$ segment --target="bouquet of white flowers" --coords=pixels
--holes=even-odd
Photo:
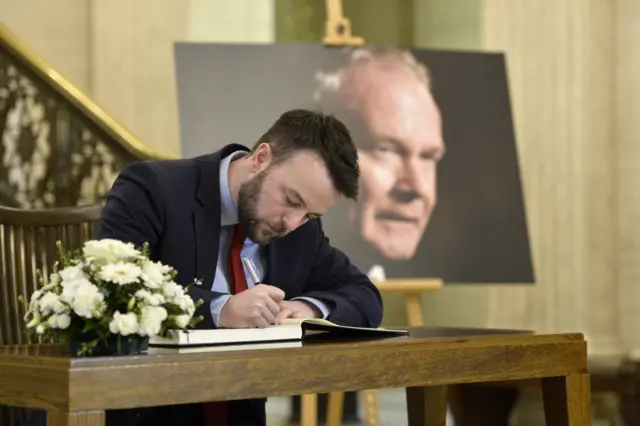
[[[202,301],[195,303],[182,286],[173,281],[177,273],[172,267],[149,260],[147,244],[140,251],[132,244],[112,239],[88,240],[80,251],[68,253],[58,241],[59,259],[47,281],[39,272],[40,287],[31,297],[29,302],[22,298],[26,308],[25,320],[28,330],[44,337],[54,337],[59,341],[67,341],[75,355],[132,353],[144,351],[148,345],[149,338],[156,335],[165,335],[171,330],[191,328],[203,318],[193,316],[196,308]]]

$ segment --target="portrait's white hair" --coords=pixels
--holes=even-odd
[[[346,57],[346,61],[338,68],[328,72],[320,71],[315,74],[315,79],[317,83],[316,89],[313,94],[313,100],[322,104],[326,97],[332,97],[339,94],[345,80],[347,72],[355,66],[359,66],[379,60],[383,60],[397,66],[403,66],[412,71],[420,83],[424,84],[427,89],[431,90],[431,80],[428,68],[423,64],[418,61],[410,51],[388,46],[386,47],[368,47],[346,48],[343,51]]]

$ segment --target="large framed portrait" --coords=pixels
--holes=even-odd
[[[318,109],[333,114],[345,122],[358,149],[361,175],[359,201],[340,201],[323,219],[323,227],[333,246],[345,252],[360,269],[375,279],[438,277],[449,283],[531,283],[535,282],[504,55],[497,53],[425,50],[374,46],[333,48],[312,44],[244,44],[176,43],[175,53],[182,156],[189,157],[210,153],[232,142],[251,147],[283,111],[294,108]]]

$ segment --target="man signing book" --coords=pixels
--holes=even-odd
[[[119,239],[139,246],[148,241],[151,259],[173,266],[178,272],[176,282],[184,285],[198,278],[203,284],[189,288],[190,296],[205,301],[195,313],[203,317],[200,328],[232,328],[265,327],[287,318],[325,318],[338,324],[366,327],[379,327],[382,317],[382,300],[379,292],[369,279],[350,262],[346,255],[331,246],[322,229],[321,217],[342,197],[357,199],[359,173],[357,152],[346,126],[334,116],[298,109],[283,113],[251,149],[241,145],[231,144],[216,152],[190,159],[134,162],[124,169],[109,192],[99,226],[98,237]],[[106,424],[122,426],[193,425],[266,426],[265,399],[108,411]],[[255,267],[260,285],[256,284],[243,267],[242,258],[249,258]]]

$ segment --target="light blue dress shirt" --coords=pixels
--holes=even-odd
[[[233,233],[234,227],[238,222],[237,208],[231,196],[228,181],[228,171],[229,165],[233,158],[245,155],[246,151],[237,151],[222,159],[220,169],[221,226],[218,256],[212,291],[228,294],[212,301],[210,305],[213,320],[216,326],[219,324],[219,317],[221,309],[230,297],[230,292],[228,262],[228,252]],[[264,248],[246,238],[240,256],[251,258],[255,266],[258,277],[262,281],[266,275],[266,253]],[[295,298],[308,301],[318,307],[325,319],[329,315],[329,309],[325,304],[316,299],[305,297]],[[243,267],[248,287],[252,288],[254,284],[243,262]]]

